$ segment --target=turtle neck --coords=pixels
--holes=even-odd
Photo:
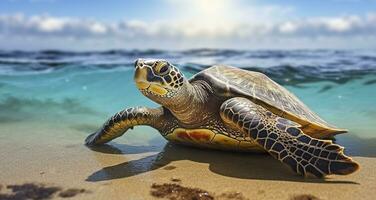
[[[202,81],[197,81],[190,83],[187,79],[184,84],[185,86],[170,103],[166,106],[171,112],[183,125],[190,126],[196,126],[204,123],[209,117],[213,115],[213,112],[209,112],[209,108],[212,102],[209,102],[209,97],[211,88],[206,82]]]

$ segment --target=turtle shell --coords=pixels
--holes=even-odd
[[[283,87],[262,73],[249,71],[233,67],[220,65],[216,65],[200,72],[191,78],[190,82],[197,80],[204,80],[210,84],[216,95],[229,98],[238,96],[245,97],[269,110],[275,114],[293,121],[301,125],[301,127],[305,133],[317,138],[327,138],[339,133],[348,132],[344,129],[339,129],[325,121],[312,111],[301,101],[293,94]]]

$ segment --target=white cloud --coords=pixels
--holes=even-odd
[[[279,27],[279,31],[282,33],[292,33],[296,32],[298,28],[297,24],[296,24],[292,22],[284,22],[286,23],[282,23]]]
[[[60,31],[64,28],[65,22],[65,20],[63,19],[49,17],[47,18],[42,18],[38,16],[35,16],[30,19],[31,26],[35,26],[34,25],[39,29],[44,32],[51,32]]]
[[[97,22],[92,24],[91,23],[90,28],[91,32],[99,34],[105,34],[107,31],[107,27],[104,25],[100,23]]]
[[[0,48],[23,48],[22,44],[37,48],[165,48],[200,48],[204,47],[237,48],[278,48],[289,47],[303,48],[309,45],[319,48],[326,47],[328,42],[336,47],[371,47],[376,45],[376,13],[370,13],[364,16],[351,15],[347,16],[327,17],[310,18],[293,20],[289,19],[269,19],[265,21],[255,19],[255,12],[247,18],[227,18],[223,21],[215,12],[211,15],[202,20],[185,16],[174,20],[157,21],[149,22],[133,20],[106,23],[91,19],[84,19],[64,17],[55,17],[46,15],[28,16],[21,14],[0,15]],[[227,13],[227,7],[223,6],[223,13]],[[263,9],[272,9],[270,6]],[[269,17],[264,16],[265,20]]]

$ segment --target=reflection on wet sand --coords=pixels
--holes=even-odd
[[[174,161],[185,160],[201,163],[208,163],[211,172],[225,176],[246,179],[273,180],[280,180],[298,182],[328,183],[357,184],[356,182],[348,181],[336,181],[329,178],[325,179],[308,179],[295,174],[279,162],[266,154],[238,153],[194,148],[167,143],[161,152],[144,157],[140,159],[124,162],[120,164],[105,167],[89,175],[86,181],[93,182],[125,178],[162,168]],[[147,149],[140,148],[126,145],[107,145],[98,149],[94,148],[93,150],[103,152],[101,153],[116,154],[130,152],[152,152]],[[97,160],[101,160],[102,155],[99,155]]]

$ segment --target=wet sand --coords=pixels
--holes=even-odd
[[[156,199],[152,195],[153,185],[178,184],[177,189],[181,190],[180,186],[184,188],[195,188],[206,192],[217,199],[234,199],[232,194],[238,194],[244,199],[292,199],[298,195],[312,195],[320,199],[376,199],[376,155],[372,154],[365,156],[357,156],[353,158],[361,164],[361,170],[354,174],[347,176],[331,176],[324,180],[320,179],[306,179],[296,175],[277,161],[265,154],[236,153],[197,149],[160,142],[153,145],[129,145],[126,140],[130,137],[137,137],[137,129],[128,135],[100,148],[90,149],[82,144],[87,134],[83,131],[65,128],[64,124],[58,124],[54,127],[34,124],[19,126],[15,123],[0,124],[0,177],[1,193],[9,192],[5,186],[29,183],[43,184],[52,187],[58,187],[64,190],[77,188],[89,191],[75,195],[73,199]],[[57,194],[51,197],[59,199],[64,199]]]

